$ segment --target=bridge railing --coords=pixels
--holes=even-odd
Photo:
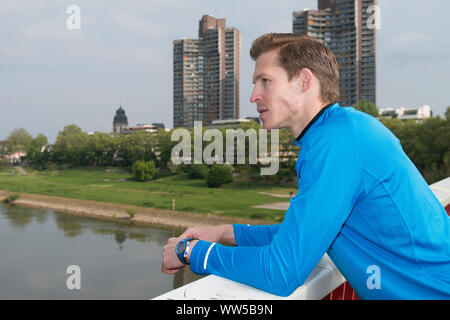
[[[204,300],[234,300],[312,300],[317,300],[321,299],[334,300],[346,299],[350,300],[359,299],[359,298],[333,263],[326,253],[303,285],[298,288],[288,297],[280,297],[240,283],[220,277],[214,275],[210,275],[154,298],[156,300],[189,300],[193,299]],[[450,177],[429,186],[450,216]]]

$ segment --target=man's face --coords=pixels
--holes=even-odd
[[[278,55],[278,50],[274,50],[261,54],[256,61],[255,70],[253,77],[253,82],[255,86],[251,96],[250,101],[257,104],[257,110],[260,114],[260,118],[263,123],[263,128],[268,129],[283,128],[290,127],[292,123],[292,119],[297,110],[299,103],[300,90],[298,86],[298,82],[295,78],[289,81],[287,72],[277,63]]]

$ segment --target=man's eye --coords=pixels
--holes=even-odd
[[[264,79],[263,77],[262,82],[265,83],[269,80],[268,79]]]

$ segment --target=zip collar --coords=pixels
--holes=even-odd
[[[301,138],[305,135],[308,130],[319,118],[327,109],[333,106],[338,103],[331,103],[322,108],[308,124],[302,131],[298,137],[294,139],[295,144],[299,145],[300,143]]]

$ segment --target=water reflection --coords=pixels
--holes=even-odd
[[[123,249],[122,248],[122,243],[124,243],[127,238],[126,233],[122,231],[119,231],[115,233],[115,239],[116,241],[119,245],[119,250]]]
[[[8,206],[1,203],[0,208],[0,214],[4,216],[8,221],[10,226],[18,231],[23,232],[27,229],[26,228],[34,219],[37,223],[42,224],[46,222],[48,218],[48,211],[44,210],[40,210],[25,208],[19,206],[13,205]]]
[[[149,299],[200,278],[186,268],[174,275],[165,275],[160,270],[161,265],[162,249],[168,238],[179,235],[183,230],[178,229],[160,228],[124,222],[117,222],[76,215],[58,213],[48,210],[40,210],[17,206],[7,206],[0,203],[0,299]],[[66,286],[66,268],[73,263],[80,266],[83,277],[81,290],[68,290]]]
[[[55,215],[55,219],[56,225],[58,229],[64,232],[65,237],[74,237],[79,236],[81,235],[83,231],[83,227],[79,222],[79,217],[73,215],[69,215],[66,214],[62,215]]]
[[[142,243],[156,242],[159,246],[163,246],[167,243],[167,238],[163,237],[158,233],[152,232],[147,232],[151,227],[126,222],[106,221],[98,218],[62,213],[56,214],[52,211],[35,209],[13,205],[9,206],[0,204],[0,214],[6,218],[11,227],[20,232],[25,232],[28,225],[35,221],[39,224],[45,223],[48,219],[50,214],[53,216],[57,229],[64,232],[64,237],[76,237],[81,235],[85,232],[90,232],[101,235],[111,235],[119,246],[122,246],[126,239],[132,239]],[[173,237],[178,235],[184,230],[173,228],[159,228],[168,233],[168,237]]]

